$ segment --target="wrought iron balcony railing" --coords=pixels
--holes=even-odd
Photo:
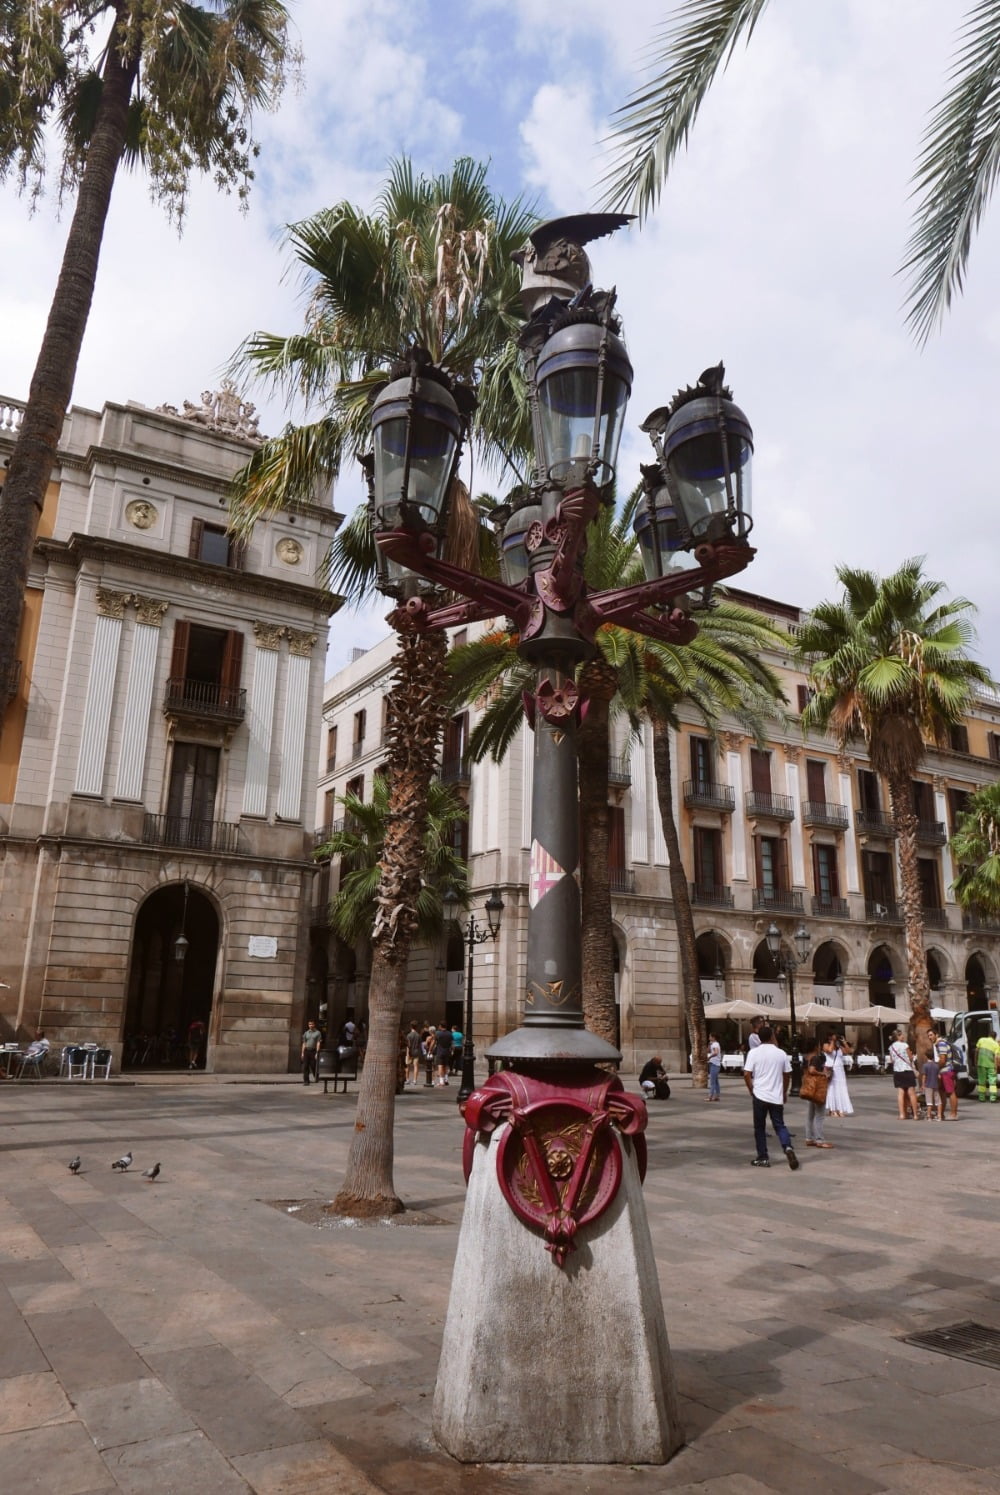
[[[733,892],[729,886],[694,882],[690,884],[690,897],[692,905],[721,908],[734,908]]]
[[[847,829],[849,822],[848,810],[843,805],[822,801],[805,801],[802,808],[802,819],[804,824],[834,829]]]
[[[962,910],[962,930],[983,931],[1000,931],[1000,914],[993,914],[970,908]]]
[[[874,900],[866,898],[865,903],[865,915],[867,920],[877,923],[894,924],[902,923],[902,916],[898,906],[895,902]]]
[[[471,765],[467,757],[462,757],[445,760],[442,765],[439,777],[442,784],[468,787],[471,782]]]
[[[749,815],[761,818],[767,818],[784,821],[792,821],[795,817],[795,802],[790,796],[755,790],[749,790],[746,796],[746,808]]]
[[[163,709],[164,714],[181,715],[234,723],[242,722],[245,716],[246,702],[246,689],[213,682],[173,677],[167,683]]]
[[[942,928],[948,928],[948,921],[947,910],[942,907],[923,907],[922,916],[925,927]]]
[[[812,899],[812,912],[814,916],[819,917],[843,919],[849,918],[850,912],[847,900],[841,897],[815,895]]]
[[[240,828],[238,824],[166,814],[147,813],[144,818],[143,844],[168,846],[224,854],[237,854],[240,850]]]
[[[752,905],[754,910],[770,910],[788,913],[803,913],[803,896],[800,891],[754,888]]]
[[[859,832],[872,836],[877,836],[889,839],[895,837],[896,831],[892,816],[887,812],[881,810],[859,809],[856,813],[856,828]]]
[[[729,814],[735,811],[735,790],[728,784],[697,780],[684,782],[683,793],[684,802],[687,807],[714,810]]]
[[[948,837],[945,823],[935,820],[927,820],[919,819],[917,826],[917,841],[925,845],[932,845],[941,846],[947,843]]]
[[[611,756],[608,763],[608,774],[609,784],[621,787],[628,787],[631,783],[630,767],[628,758]]]
[[[612,893],[629,894],[635,894],[635,874],[633,869],[612,868],[609,872],[610,889]]]

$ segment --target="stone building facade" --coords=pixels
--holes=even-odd
[[[807,681],[788,654],[771,658],[789,699],[788,718],[760,749],[733,720],[714,741],[692,716],[673,737],[673,808],[694,909],[702,987],[706,1001],[742,998],[766,1007],[788,1005],[764,936],[773,919],[787,943],[803,922],[811,945],[796,982],[796,1000],[857,1009],[872,1003],[905,1006],[905,962],[899,902],[899,873],[886,788],[872,773],[863,749],[840,754],[832,739],[803,734],[797,718],[807,698]],[[631,1065],[659,1050],[675,1070],[686,1066],[687,1043],[679,996],[677,945],[649,732],[628,745],[622,732],[610,764],[611,865],[621,1047]],[[446,738],[441,772],[469,798],[468,852],[475,909],[498,882],[506,905],[499,941],[475,952],[475,1033],[482,1043],[518,1025],[526,945],[532,738],[522,726],[503,764],[469,765],[464,748],[482,705],[456,717]],[[995,999],[1000,972],[1000,929],[955,905],[948,839],[968,794],[1000,775],[1000,695],[983,689],[966,724],[954,732],[950,747],[930,749],[913,789],[920,827],[928,964],[936,1004],[959,1010]],[[381,723],[392,639],[359,656],[326,684],[317,809],[317,826],[330,825],[341,813],[336,801],[349,785],[366,797],[381,760]],[[416,951],[411,961],[408,1016],[461,1018],[464,953],[455,937],[434,951]],[[338,951],[327,935],[322,903],[337,883],[336,863],[317,886],[313,922],[314,989],[326,977],[332,1020],[349,1007],[364,1008],[364,953]],[[735,599],[760,609],[793,637],[804,616],[795,607],[733,590]]]
[[[313,582],[338,522],[326,494],[257,528],[247,545],[227,534],[227,487],[259,439],[251,412],[230,389],[177,411],[107,403],[100,412],[72,407],[67,416],[32,563],[20,640],[18,687],[4,714],[0,760],[0,1033],[21,1039],[41,1025],[54,1044],[90,1041],[112,1048],[116,1066],[188,1064],[186,1033],[194,1020],[207,1026],[198,1062],[215,1071],[286,1070],[306,997],[306,925],[313,878],[311,824],[328,618],[337,601]],[[21,407],[0,401],[0,461],[14,443]]]

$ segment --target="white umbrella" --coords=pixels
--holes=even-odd
[[[930,1012],[931,1018],[937,1021],[950,1022],[958,1015],[957,1011],[943,1007],[931,1007]]]
[[[829,1006],[813,1001],[795,1007],[797,1020],[806,1022],[825,1021],[837,1023],[853,1020],[853,1014],[844,1009],[833,1006]]]
[[[906,1023],[906,1014],[902,1013],[897,1009],[885,1006],[874,1005],[866,1008],[857,1009],[848,1013],[847,1020],[852,1023],[862,1025],[871,1025],[881,1027],[887,1025],[898,1025]]]
[[[790,1012],[786,1009],[778,1009],[740,999],[735,999],[724,1003],[707,1004],[704,1009],[706,1019],[724,1019],[747,1020],[757,1017],[770,1021],[790,1022]]]

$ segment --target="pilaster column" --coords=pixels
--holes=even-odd
[[[319,635],[289,628],[285,630],[288,639],[289,649],[281,755],[281,769],[275,813],[282,819],[298,821],[301,817],[302,792],[311,664],[310,654]]]
[[[96,595],[98,614],[95,626],[93,650],[84,708],[79,758],[74,793],[99,795],[103,793],[106,759],[124,611],[131,597],[130,593],[98,588]]]
[[[632,812],[631,823],[631,862],[646,863],[649,859],[649,848],[647,814],[647,758],[642,739],[633,738],[630,743],[628,756]]]
[[[941,860],[944,902],[948,904],[954,904],[956,900],[952,885],[955,875],[949,845],[947,840],[941,849]],[[946,780],[940,777],[934,777],[934,788],[935,818],[948,827],[948,810],[946,786]]]
[[[253,626],[256,642],[247,724],[249,737],[242,813],[254,816],[265,816],[267,812],[267,797],[280,641],[285,631],[281,626],[255,622]]]
[[[861,894],[860,858],[855,829],[856,824],[852,790],[851,759],[840,755],[837,760],[839,772],[838,781],[840,799],[847,811],[848,821],[844,839],[846,886],[847,892],[851,894]]]
[[[123,719],[122,740],[115,791],[115,798],[141,801],[143,797],[143,778],[161,625],[169,603],[133,593],[136,610],[136,622]]]
[[[789,828],[789,836],[791,849],[792,879],[793,887],[804,887],[806,883],[798,760],[802,751],[796,746],[785,744],[783,750],[786,761],[785,766],[786,793],[793,803],[794,811],[794,818]]]
[[[742,738],[736,733],[723,733],[723,743],[726,749],[726,777],[734,792],[734,807],[731,830],[732,838],[732,881],[747,881],[747,828],[743,782],[743,765],[741,753]]]

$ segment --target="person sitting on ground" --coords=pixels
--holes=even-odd
[[[671,1094],[668,1079],[662,1064],[662,1056],[656,1053],[647,1062],[640,1071],[638,1079],[641,1090],[647,1098],[669,1099]]]

